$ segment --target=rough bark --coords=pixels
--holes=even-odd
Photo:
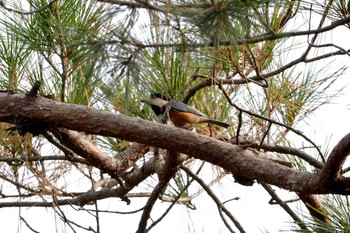
[[[336,185],[325,185],[320,180],[319,174],[303,172],[281,165],[269,160],[265,159],[266,155],[262,152],[251,149],[246,149],[202,135],[182,129],[160,124],[153,123],[145,120],[113,113],[100,111],[89,107],[52,101],[41,97],[31,97],[21,94],[0,93],[0,121],[17,124],[30,121],[35,122],[36,125],[41,124],[45,127],[53,127],[70,129],[87,133],[113,137],[171,150],[176,152],[183,153],[219,166],[232,173],[239,176],[243,176],[249,179],[255,179],[267,183],[292,191],[312,193],[329,193],[350,194],[350,179],[342,176],[337,178]],[[333,167],[329,164],[323,168],[321,174],[328,174],[326,167]]]

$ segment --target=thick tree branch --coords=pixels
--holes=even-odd
[[[336,182],[340,180],[341,179],[341,175],[342,167],[347,157],[350,153],[350,133],[343,137],[333,149],[330,154],[326,163],[321,171],[320,177],[319,178],[321,183],[327,187],[330,186],[334,186]]]
[[[120,138],[126,140],[154,146],[186,154],[219,166],[236,175],[244,176],[249,179],[256,179],[262,182],[268,183],[292,191],[302,191],[310,193],[329,193],[350,194],[350,179],[346,178],[340,179],[337,186],[326,187],[319,184],[318,174],[303,172],[281,165],[269,160],[264,159],[265,153],[254,150],[246,150],[239,146],[230,144],[209,137],[171,126],[153,123],[145,120],[108,112],[104,112],[85,106],[55,102],[51,100],[39,97],[35,98],[29,98],[24,95],[16,94],[0,93],[0,121],[12,123],[24,118],[34,121],[42,122],[45,125],[53,125],[56,127],[62,127],[87,133]]]

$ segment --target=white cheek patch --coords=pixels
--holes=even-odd
[[[156,99],[152,99],[151,102],[151,104],[161,107],[163,107],[168,104],[168,101],[162,100],[164,99],[157,98]]]

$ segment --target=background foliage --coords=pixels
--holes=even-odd
[[[325,34],[313,31],[349,18],[349,1],[337,0],[327,2],[291,0],[285,1],[253,0],[133,1],[30,0],[25,1],[1,1],[0,38],[0,89],[26,93],[37,79],[42,83],[40,91],[42,95],[54,94],[57,101],[91,106],[95,108],[156,121],[156,117],[149,107],[139,101],[153,92],[159,92],[190,104],[213,118],[225,121],[233,125],[227,131],[207,125],[196,126],[196,132],[229,141],[239,137],[254,143],[266,142],[270,144],[292,147],[302,147],[319,162],[328,155],[327,144],[314,143],[306,136],[300,136],[301,128],[317,109],[333,101],[343,90],[347,84],[338,85],[348,67],[338,61],[338,55],[349,55],[348,50],[329,40],[330,31]],[[52,200],[55,196],[68,197],[75,192],[84,192],[106,176],[92,166],[60,160],[30,160],[29,157],[63,155],[43,137],[21,136],[15,131],[8,131],[9,124],[0,123],[0,146],[2,162],[0,166],[1,190],[2,199],[14,202],[32,200],[41,201]],[[335,196],[325,196],[322,200],[332,225],[306,217],[305,222],[309,230],[320,232],[339,231],[348,232],[348,197]],[[181,171],[173,178],[164,195],[173,201],[179,194],[185,207],[194,209],[192,201],[203,191],[203,187],[193,185],[188,173]],[[222,169],[194,160],[189,160],[184,164],[212,185],[222,182],[235,182]],[[85,136],[113,157],[125,149],[132,143],[111,138]],[[301,170],[314,170],[313,165],[293,155],[274,153],[278,157],[288,161]],[[141,197],[155,187],[155,177],[149,177],[133,195]],[[55,212],[71,230],[88,228],[89,224],[79,223],[79,227],[67,220],[62,210],[58,207]],[[100,231],[98,210],[103,210],[95,202],[95,213],[96,226],[92,226],[96,232]],[[338,24],[348,28],[350,20]],[[294,221],[290,229],[300,231]],[[187,232],[200,230],[189,225]],[[228,188],[222,186],[219,192],[227,192]],[[26,221],[20,217],[20,223],[27,225]],[[114,215],[113,208],[107,208],[110,213]],[[281,124],[271,124],[272,120]]]

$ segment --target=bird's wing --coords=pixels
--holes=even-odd
[[[188,105],[181,102],[175,101],[172,106],[171,105],[172,110],[182,112],[189,112],[199,116],[207,117],[208,119],[208,116],[196,109]]]

